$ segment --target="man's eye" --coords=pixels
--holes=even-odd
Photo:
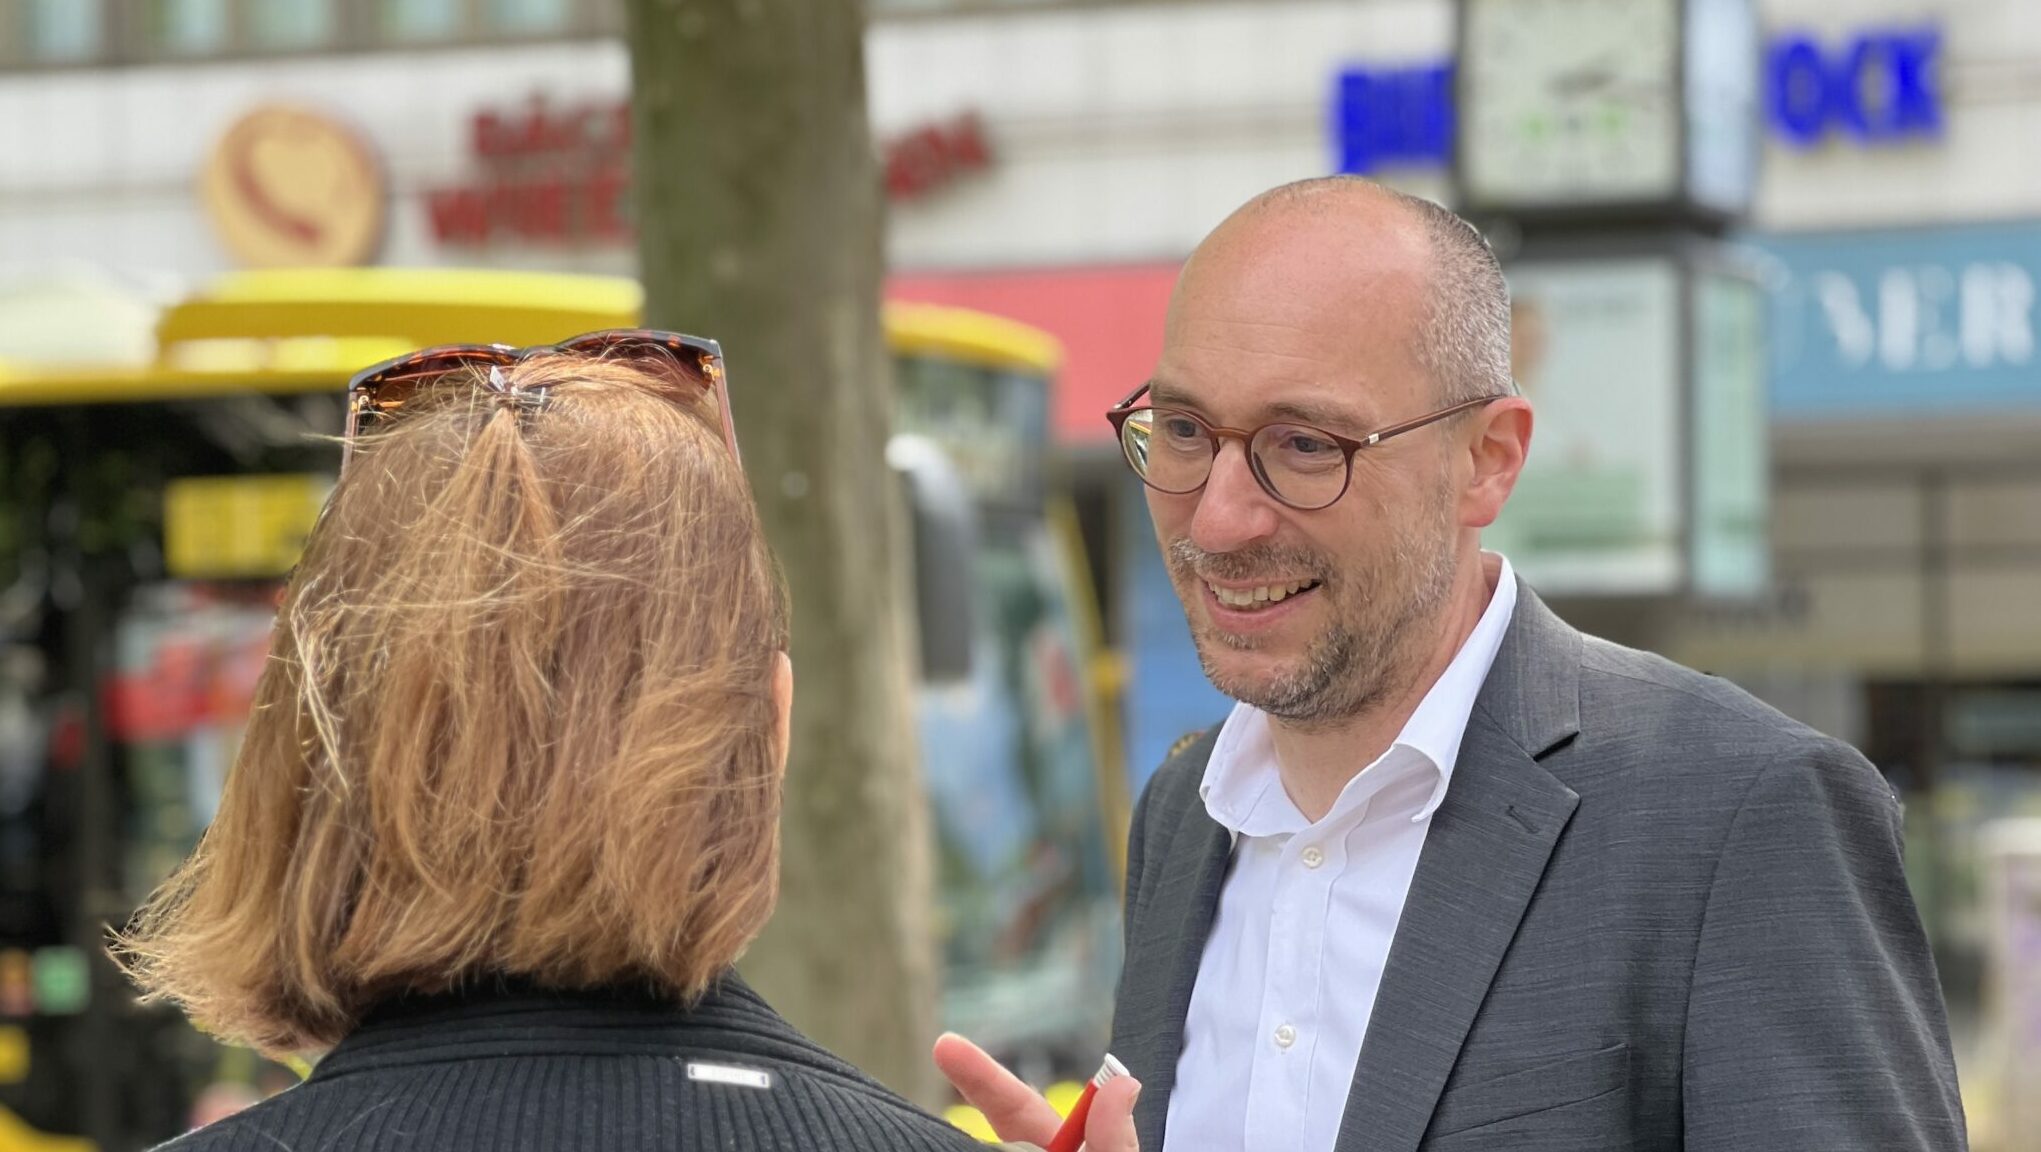
[[[1338,445],[1325,438],[1302,432],[1291,432],[1283,435],[1279,440],[1279,446],[1284,452],[1300,456],[1307,456],[1338,452]]]

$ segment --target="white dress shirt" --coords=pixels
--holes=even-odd
[[[1238,704],[1222,727],[1203,777],[1200,794],[1211,817],[1234,833],[1234,856],[1202,957],[1186,1023],[1176,1083],[1169,1102],[1163,1152],[1331,1152],[1385,965],[1432,815],[1444,799],[1471,712],[1513,614],[1517,593],[1510,565],[1503,558],[1493,594],[1474,630],[1406,723],[1389,750],[1350,780],[1329,812],[1315,823],[1305,820],[1280,781],[1267,714]]]

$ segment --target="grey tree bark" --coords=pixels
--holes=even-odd
[[[782,893],[778,915],[742,965],[747,978],[799,1028],[912,1099],[932,1103],[939,1082],[926,1053],[937,1022],[928,818],[914,748],[903,510],[882,453],[892,417],[890,370],[880,322],[883,197],[865,109],[862,6],[854,0],[629,0],[636,209],[648,323],[720,339],[728,357],[732,405],[747,470],[793,596],[796,702],[786,796]]]

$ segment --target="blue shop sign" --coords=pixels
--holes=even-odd
[[[1354,67],[1340,73],[1335,84],[1333,120],[1339,167],[1341,173],[1367,174],[1390,168],[1440,168],[1450,161],[1455,129],[1452,65],[1443,63],[1411,67],[1390,68]]]
[[[1808,35],[1790,34],[1775,39],[1767,54],[1767,104],[1770,121],[1776,133],[1793,146],[1814,147],[1838,131],[1867,146],[1940,137],[1944,127],[1937,68],[1942,39],[1939,29],[1929,26],[1864,32],[1838,45],[1825,46]]]
[[[2041,355],[2037,355],[2037,285],[2041,285],[2041,221],[2013,224],[1753,237],[1770,274],[1771,410],[1779,419],[1934,416],[2041,408]]]
[[[1943,38],[1939,27],[1924,25],[1866,30],[1827,44],[1803,32],[1775,36],[1766,52],[1765,109],[1771,131],[1793,147],[1812,148],[1838,134],[1867,147],[1940,138],[1946,125],[1939,76]],[[1407,66],[1356,65],[1340,71],[1334,80],[1331,117],[1338,172],[1368,174],[1388,169],[1441,168],[1450,163],[1457,128],[1453,63],[1446,61]]]

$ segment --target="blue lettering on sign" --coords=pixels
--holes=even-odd
[[[1440,167],[1450,160],[1454,134],[1453,68],[1449,63],[1392,69],[1352,68],[1337,76],[1333,114],[1340,173],[1367,174],[1386,168]]]
[[[1944,130],[1944,108],[1938,73],[1943,33],[1936,27],[1880,29],[1858,34],[1831,50],[1804,33],[1775,38],[1768,50],[1767,112],[1773,131],[1793,146],[1811,149],[1837,132],[1867,146],[1940,138]],[[1436,168],[1451,161],[1456,130],[1453,64],[1440,63],[1392,68],[1352,67],[1336,75],[1332,119],[1339,172],[1363,174],[1396,168]]]
[[[1776,40],[1769,51],[1769,113],[1776,132],[1796,146],[1813,148],[1837,128],[1864,144],[1879,144],[1940,137],[1943,127],[1942,103],[1935,70],[1942,39],[1940,30],[1930,27],[1865,33],[1854,37],[1840,53],[1830,54],[1809,36],[1791,35]]]

